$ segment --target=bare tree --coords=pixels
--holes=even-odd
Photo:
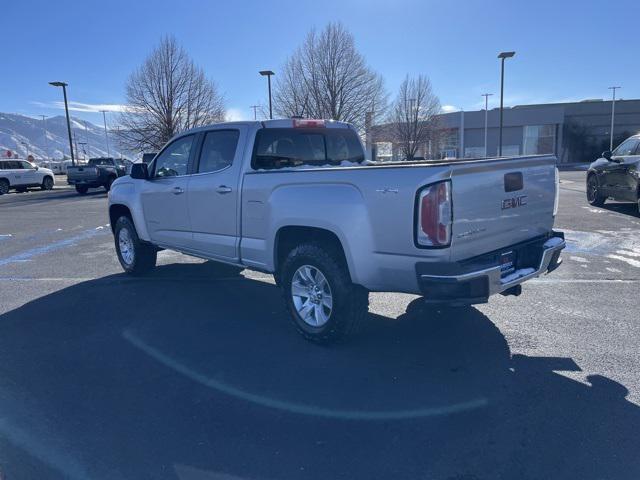
[[[285,63],[276,79],[275,96],[275,112],[283,117],[299,116],[339,120],[352,123],[360,130],[364,129],[365,113],[372,111],[381,116],[386,106],[386,96],[382,77],[367,66],[364,57],[356,50],[353,36],[339,23],[329,23],[319,35],[314,29],[309,33],[305,41]]]
[[[225,112],[224,101],[213,82],[207,78],[202,68],[196,66],[185,51],[171,35],[161,38],[160,43],[151,53],[140,68],[136,70],[130,75],[126,87],[127,107],[121,116],[120,122],[122,127],[119,136],[122,143],[132,151],[157,150],[174,135],[187,129],[224,120]]]
[[[437,143],[437,115],[440,111],[440,103],[438,98],[433,92],[430,81],[425,75],[420,75],[416,78],[406,77],[400,86],[398,94],[391,111],[389,120],[392,126],[394,141],[398,144],[405,158],[409,160],[413,159],[420,148],[424,149],[429,141]]]

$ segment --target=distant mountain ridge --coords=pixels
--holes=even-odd
[[[22,158],[26,158],[28,153],[34,156],[36,160],[52,159],[59,160],[70,157],[66,120],[64,115],[46,118],[46,140],[43,119],[18,114],[0,113],[0,155],[4,157],[7,149],[17,154]],[[71,116],[71,122],[72,135],[75,135],[74,150],[77,158],[84,158],[107,156],[107,147],[104,128]],[[116,157],[122,156],[131,159],[135,158],[139,155],[120,148],[116,136],[116,132],[109,130],[109,149],[111,156]]]

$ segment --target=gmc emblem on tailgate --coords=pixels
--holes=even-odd
[[[527,195],[522,195],[515,197],[509,198],[502,200],[501,208],[504,210],[508,209],[515,208],[527,205]]]

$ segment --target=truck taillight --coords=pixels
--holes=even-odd
[[[293,128],[320,128],[325,127],[325,121],[321,119],[293,119]]]
[[[418,199],[418,209],[417,242],[419,246],[434,247],[440,247],[449,245],[451,238],[452,211],[451,204],[451,181],[443,181],[438,183],[427,186],[420,191]]]

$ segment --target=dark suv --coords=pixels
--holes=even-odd
[[[590,204],[596,206],[602,206],[608,198],[618,201],[636,203],[640,212],[639,188],[640,184],[639,176],[640,158],[640,133],[628,138],[612,152],[608,151],[603,152],[602,156],[590,165],[587,174],[587,199]]]

